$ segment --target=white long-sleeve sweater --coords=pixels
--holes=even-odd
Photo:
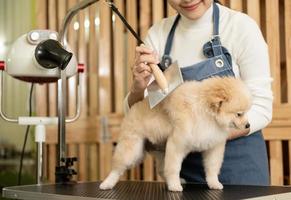
[[[271,88],[272,79],[270,75],[268,48],[259,28],[254,20],[245,14],[235,11],[223,6],[219,5],[220,14],[219,27],[219,32],[222,45],[227,48],[232,56],[233,69],[236,76],[241,78],[246,84],[250,90],[253,98],[253,103],[249,112],[247,113],[250,124],[250,134],[266,127],[272,118],[272,106],[273,96]],[[206,59],[203,54],[203,45],[211,39],[213,32],[213,27],[212,16],[213,6],[211,6],[202,17],[197,20],[190,20],[183,16],[181,18],[176,29],[171,52],[171,58],[178,61],[180,67],[184,67],[192,65]],[[167,37],[174,21],[176,16],[172,16],[164,19],[151,27],[145,40],[147,45],[158,53],[161,59],[164,52]],[[127,96],[124,102],[125,111],[129,110]]]

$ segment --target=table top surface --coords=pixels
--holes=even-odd
[[[208,200],[221,199],[225,200],[246,199],[252,199],[257,200],[262,199],[291,200],[291,187],[271,186],[249,186],[229,185],[225,185],[223,190],[211,190],[205,185],[186,183],[188,184],[183,184],[184,192],[170,192],[168,191],[165,183],[159,182],[122,181],[121,181],[111,190],[101,191],[99,187],[100,182],[86,182],[66,185],[60,184],[31,185],[23,186],[16,186],[4,188],[2,193],[3,197],[17,199],[27,199],[31,200],[38,199],[62,200],[71,199],[81,200],[102,199],[114,199],[131,200],[135,199],[142,200],[148,199],[153,200],[157,199],[158,200],[166,199],[177,200],[183,199],[184,200],[192,199],[199,200]]]

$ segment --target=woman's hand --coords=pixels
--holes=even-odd
[[[146,88],[151,78],[152,72],[151,68],[150,68],[149,64],[157,64],[160,62],[159,61],[157,53],[143,45],[139,46],[137,46],[135,51],[136,53],[134,66],[132,67],[133,81],[131,88],[130,93],[128,100],[129,106],[131,106],[138,101],[142,100],[143,99],[144,91]]]
[[[228,138],[228,140],[232,140],[237,138],[247,136],[249,134],[250,130],[249,128],[244,130],[239,130],[235,129],[231,130],[230,134]]]

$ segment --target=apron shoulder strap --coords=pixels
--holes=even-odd
[[[173,38],[174,38],[175,30],[178,24],[178,22],[181,16],[178,14],[172,26],[168,35],[164,52],[161,63],[161,69],[164,70],[169,66],[172,62],[170,55],[171,50],[172,46]]]
[[[219,9],[217,3],[214,3],[213,6],[213,36],[215,37],[219,35],[219,22],[220,14]]]
[[[174,37],[176,26],[177,28],[178,22],[181,16],[180,15],[179,13],[177,16],[178,17],[176,17],[174,22],[168,35],[165,48],[164,53],[164,55],[169,55],[172,47],[172,42]]]

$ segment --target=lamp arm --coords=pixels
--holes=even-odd
[[[63,21],[58,40],[65,48],[67,44],[67,30],[70,23],[73,17],[81,10],[89,6],[94,3],[100,1],[98,0],[85,0],[77,4],[72,8],[69,10],[65,17]],[[78,81],[78,91],[77,106],[77,110],[75,116],[71,118],[66,119],[65,121],[68,123],[70,123],[75,121],[79,118],[80,114],[80,96],[81,94],[80,89],[80,85]],[[80,78],[80,73],[79,76]]]
[[[0,90],[0,114],[2,118],[6,121],[16,123],[18,123],[18,119],[14,119],[10,118],[5,115],[3,107],[4,107],[3,104],[3,90],[4,86],[3,88],[4,83],[3,74],[3,70],[1,70],[0,81],[1,86],[0,87],[1,87]]]
[[[67,44],[67,40],[66,35],[68,27],[73,17],[81,10],[85,8],[98,1],[100,0],[85,0],[77,4],[72,8],[69,10],[64,19],[62,25],[59,36],[58,40],[65,48]]]

